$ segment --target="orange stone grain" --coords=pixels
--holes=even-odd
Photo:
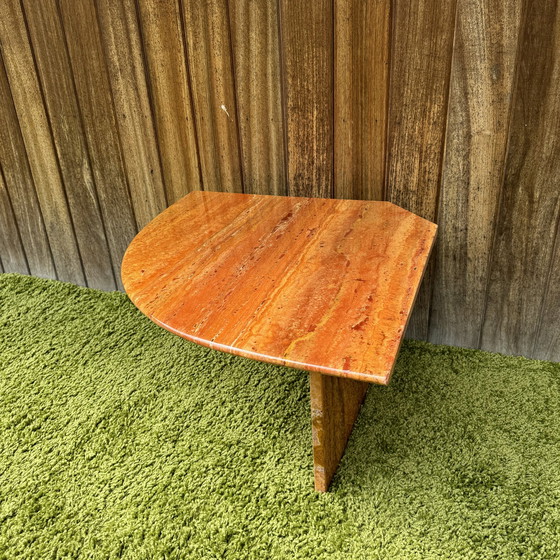
[[[267,196],[196,191],[189,194],[159,215],[140,232],[130,245],[123,259],[122,278],[125,289],[133,303],[153,321],[177,335],[211,348],[259,360],[324,374],[383,384],[388,383],[436,233],[436,225],[390,203],[382,202]]]

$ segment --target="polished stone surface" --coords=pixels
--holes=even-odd
[[[388,383],[409,316],[436,233],[436,225],[388,202],[317,199],[206,192],[197,192],[189,194],[158,216],[139,233],[128,248],[122,263],[122,278],[126,292],[137,307],[159,325],[185,338],[206,346],[235,354],[310,371],[384,384]]]

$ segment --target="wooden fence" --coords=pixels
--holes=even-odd
[[[560,361],[560,7],[556,0],[414,0],[107,0],[0,0],[0,269],[50,277],[107,290],[120,288],[119,267],[124,250],[136,231],[167,206],[193,189],[389,200],[439,223],[439,239],[407,335],[416,338]]]

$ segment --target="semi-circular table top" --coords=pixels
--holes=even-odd
[[[208,347],[259,360],[327,374],[383,384],[388,383],[436,233],[436,225],[389,202],[362,201],[254,195],[195,191],[189,194],[161,213],[138,234],[127,249],[122,265],[123,285],[132,302],[154,322],[180,336]]]

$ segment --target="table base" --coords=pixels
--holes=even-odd
[[[321,492],[326,492],[343,455],[354,424],[369,386],[369,383],[346,378],[330,376],[314,372],[310,372],[311,410],[315,489]]]

